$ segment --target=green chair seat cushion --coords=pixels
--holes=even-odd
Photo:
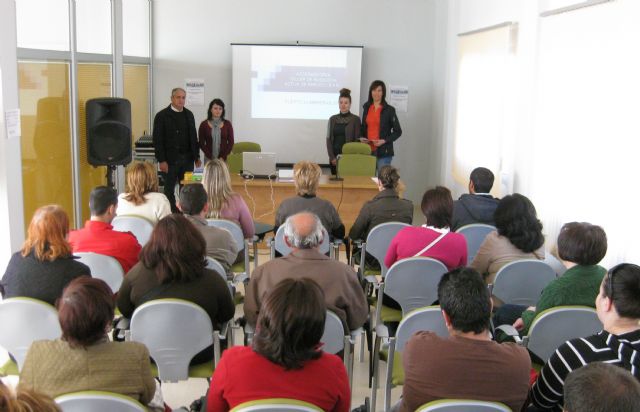
[[[211,377],[215,368],[212,361],[204,363],[190,366],[189,369],[189,377],[194,378],[203,378],[207,379]],[[156,377],[159,376],[158,371],[157,365],[152,362],[151,367],[152,375]]]
[[[402,311],[398,309],[396,309],[390,308],[384,305],[383,304],[381,309],[380,316],[380,317],[383,322],[400,322],[402,319]]]
[[[402,358],[400,353],[394,351],[394,359],[392,373],[392,379],[391,381],[393,386],[399,386],[404,384],[404,370],[402,364]],[[387,362],[388,356],[388,349],[383,349],[379,351],[379,356],[382,361]]]
[[[10,359],[5,363],[5,364],[0,367],[0,376],[19,375],[19,372],[18,367],[16,363]]]

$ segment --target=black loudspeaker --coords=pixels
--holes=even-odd
[[[132,159],[131,105],[127,99],[119,98],[97,98],[86,101],[86,125],[87,147],[87,162],[94,166],[107,166],[126,165],[130,163]]]

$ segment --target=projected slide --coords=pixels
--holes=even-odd
[[[230,113],[236,141],[252,141],[260,144],[263,152],[276,152],[278,163],[294,163],[302,159],[327,163],[326,144],[327,123],[330,116],[338,113],[339,90],[346,87],[351,90],[352,103],[351,112],[359,116],[362,100],[360,94],[362,53],[362,46],[315,46],[232,44],[232,109]]]
[[[326,119],[335,113],[338,91],[347,81],[347,49],[319,49],[280,47],[262,47],[251,49],[251,113],[253,118]]]

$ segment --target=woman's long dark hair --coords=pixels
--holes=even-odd
[[[369,90],[368,98],[368,102],[369,104],[373,104],[373,102],[372,91],[378,87],[382,87],[382,97],[381,102],[383,105],[387,105],[386,98],[386,87],[385,83],[381,80],[374,80],[371,84]]]
[[[213,115],[211,112],[213,105],[217,105],[221,107],[222,107],[223,110],[220,118],[224,121],[226,112],[225,106],[224,102],[220,99],[218,98],[214,98],[210,103],[207,112],[207,120],[211,120],[213,119]]]
[[[318,346],[323,334],[326,315],[326,310],[323,291],[317,283],[308,278],[296,279],[289,278],[282,281],[268,294],[262,304],[257,322],[255,335],[253,341],[253,349],[258,353],[271,361],[288,369],[301,369],[306,361],[321,357],[321,351]]]
[[[202,234],[187,218],[180,214],[171,214],[160,220],[154,229],[148,242],[142,249],[139,260],[148,268],[153,270],[161,283],[180,282],[188,282],[203,275],[206,264],[205,258],[206,250],[206,244]]]
[[[507,237],[512,244],[525,253],[530,253],[540,248],[544,243],[544,237],[542,233],[542,223],[538,220],[535,208],[531,201],[526,197],[520,194],[516,193],[515,194],[506,196],[501,199],[494,213],[494,219],[499,235]]]

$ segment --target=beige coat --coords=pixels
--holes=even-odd
[[[58,339],[51,341],[36,341],[29,348],[20,376],[19,386],[29,388],[55,398],[60,395],[72,392],[91,390],[114,392],[131,397],[146,405],[152,400],[155,390],[155,381],[151,372],[148,349],[143,344],[135,342],[105,342],[96,344],[86,348],[71,348],[67,342]]]
[[[358,281],[356,272],[346,264],[334,260],[320,253],[315,249],[299,249],[286,256],[272,260],[260,266],[252,272],[250,281],[247,287],[244,305],[245,317],[250,325],[255,326],[257,318],[264,295],[283,279],[290,278],[309,278],[317,282],[324,291],[327,307],[338,315],[348,327],[350,331],[363,326],[369,311],[368,304],[362,288]]]

